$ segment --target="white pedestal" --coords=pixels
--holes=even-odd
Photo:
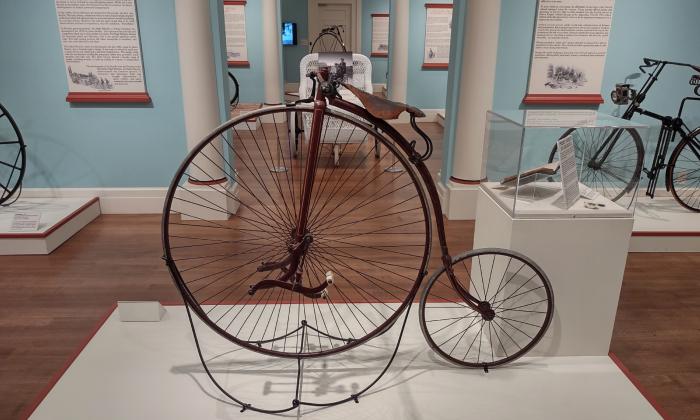
[[[482,185],[478,197],[474,243],[474,248],[497,247],[519,251],[534,260],[547,274],[554,292],[554,317],[548,333],[533,351],[533,355],[568,356],[602,356],[608,354],[633,223],[632,217],[611,217],[595,218],[578,216],[574,218],[534,218],[520,219],[511,217],[498,201],[498,195],[489,195]]]
[[[61,245],[100,215],[100,203],[98,197],[74,197],[72,198],[22,198],[8,207],[0,208],[0,255],[34,255],[49,254]],[[10,229],[15,212],[29,212],[41,214],[39,229],[34,232],[14,232]]]

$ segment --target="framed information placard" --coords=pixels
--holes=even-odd
[[[152,101],[146,91],[136,9],[135,0],[113,0],[102,2],[91,0],[55,0],[57,14],[68,84],[67,102],[139,102],[146,103]]]
[[[388,52],[389,44],[388,40],[389,28],[389,13],[376,13],[371,15],[372,19],[371,57],[388,57]]]
[[[245,9],[246,1],[237,1],[225,0],[224,5],[225,33],[226,37],[227,62],[229,66],[248,67],[249,63],[247,56],[247,39],[246,32]]]
[[[432,3],[426,3],[426,20],[423,68],[430,69],[447,69],[449,62],[450,43],[452,23],[452,4]]]
[[[604,102],[600,94],[614,4],[614,0],[539,0],[531,61],[528,92],[523,102],[527,104],[599,104]]]

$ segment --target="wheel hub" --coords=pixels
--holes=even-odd
[[[489,321],[493,320],[495,317],[495,312],[491,307],[490,303],[486,301],[481,301],[478,306],[481,314],[481,315],[484,320]]]

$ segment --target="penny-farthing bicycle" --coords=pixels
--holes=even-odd
[[[192,150],[178,170],[170,186],[163,213],[162,236],[166,263],[187,307],[209,328],[230,342],[256,353],[301,361],[328,357],[368,344],[388,331],[404,313],[401,333],[380,377],[395,357],[410,309],[428,272],[434,222],[437,227],[442,267],[433,273],[420,294],[419,319],[424,336],[436,353],[458,366],[487,369],[513,361],[530,351],[544,335],[552,319],[553,294],[546,276],[534,262],[519,253],[503,249],[478,249],[453,257],[448,251],[438,193],[424,162],[432,152],[432,143],[415,122],[424,115],[419,109],[380,98],[346,85],[362,101],[364,108],[345,101],[337,95],[338,83],[327,80],[328,72],[324,69],[308,75],[315,81],[312,97],[292,104],[261,109],[224,123]],[[299,378],[288,407],[272,409],[236,398],[217,382],[200,350],[200,359],[213,382],[223,393],[246,409],[278,414],[301,406],[325,406],[359,399],[379,378],[331,403],[312,401],[299,394]],[[294,160],[287,125],[289,112],[312,113],[311,137]],[[403,112],[409,112],[411,125],[428,146],[422,153],[384,120],[398,117]],[[334,140],[344,150],[344,165],[334,166],[332,157],[319,154],[320,143]],[[378,157],[371,142],[349,145],[349,138],[356,131],[383,144]],[[332,117],[342,122],[344,130],[324,124]]]
[[[344,30],[342,25],[334,25],[323,29],[311,44],[310,53],[333,52],[347,52],[346,47],[341,32]]]
[[[19,128],[7,109],[0,103],[0,206],[8,206],[17,200],[21,192],[21,187],[26,167],[26,156],[25,145]]]

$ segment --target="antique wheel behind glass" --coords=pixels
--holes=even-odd
[[[670,189],[677,202],[687,209],[696,212],[700,212],[700,129],[696,129],[679,143],[674,150],[669,160],[668,169],[670,176]]]
[[[579,168],[579,178],[581,182],[614,202],[634,189],[639,181],[643,166],[644,150],[641,138],[636,130],[628,128],[588,128],[584,127],[567,130],[561,137],[573,136],[576,157]],[[616,138],[606,158],[594,163],[591,159],[609,137]],[[557,157],[557,149],[556,142],[550,153],[549,162],[553,162]]]
[[[313,357],[335,353],[359,345],[389,328],[415,297],[418,287],[417,281],[425,271],[429,253],[431,230],[426,196],[414,167],[389,139],[366,124],[338,112],[326,110],[325,121],[335,121],[322,129],[323,143],[334,143],[341,151],[341,166],[334,165],[332,154],[320,153],[311,195],[307,248],[299,270],[302,286],[313,287],[323,283],[331,271],[332,283],[321,297],[314,298],[279,287],[256,290],[250,287],[264,280],[275,280],[284,276],[288,267],[260,270],[264,263],[280,262],[292,253],[294,232],[302,196],[302,181],[308,157],[308,140],[300,143],[298,158],[293,158],[286,118],[297,114],[311,114],[312,109],[301,107],[273,107],[232,120],[218,128],[190,153],[173,179],[166,200],[163,218],[163,242],[166,261],[173,277],[186,302],[209,327],[232,342],[258,352],[281,357]],[[374,139],[385,145],[379,158],[375,158]],[[402,167],[402,172],[384,171],[391,165]],[[365,139],[359,144],[353,143],[359,134]]]
[[[230,80],[229,89],[231,93],[230,108],[232,110],[238,105],[239,101],[239,91],[240,87],[238,81],[233,74],[229,70],[228,75]]]
[[[341,37],[335,33],[331,32],[323,31],[314,41],[311,48],[310,53],[335,52],[346,52],[346,48],[344,43]]]
[[[26,167],[26,158],[25,145],[19,129],[16,123],[4,106],[0,103],[0,205],[8,205],[17,200],[21,191],[21,185],[24,175]]]
[[[481,302],[486,302],[493,311],[490,316],[484,316],[467,305],[453,286],[444,267],[437,271],[431,278],[422,293],[419,314],[422,331],[431,348],[448,361],[461,366],[479,368],[498,366],[512,361],[524,355],[538,343],[545,333],[552,319],[553,307],[553,294],[547,277],[537,265],[525,256],[513,251],[501,249],[480,249],[470,251],[453,258],[451,267],[460,286]]]

